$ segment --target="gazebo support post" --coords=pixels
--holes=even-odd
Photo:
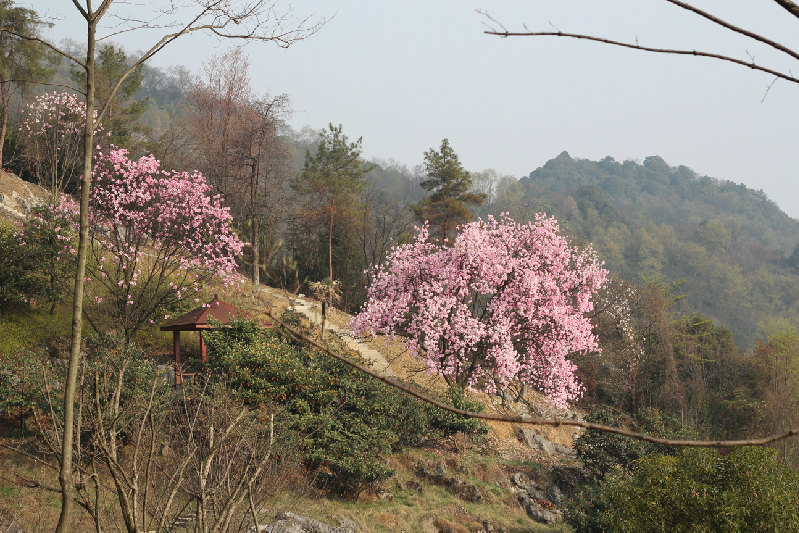
[[[203,332],[201,329],[199,332],[200,347],[201,357],[201,364],[204,372],[206,366],[207,360],[207,346],[204,340]]]
[[[182,376],[180,356],[181,347],[180,342],[180,331],[176,330],[173,333],[173,346],[175,361],[175,384],[178,385],[182,384]]]

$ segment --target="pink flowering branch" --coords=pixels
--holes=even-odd
[[[72,93],[53,91],[39,96],[31,103],[23,109],[19,130],[23,155],[28,171],[37,178],[38,184],[50,190],[54,201],[58,199],[59,194],[77,186],[79,176],[83,160],[83,133],[86,110],[85,102]],[[97,120],[97,115],[95,111],[95,128],[94,132],[97,137],[107,138],[108,134]]]

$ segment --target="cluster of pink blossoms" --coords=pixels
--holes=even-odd
[[[498,221],[492,217],[463,225],[452,246],[429,242],[427,225],[419,230],[414,242],[394,248],[383,266],[376,269],[367,302],[350,324],[356,332],[403,336],[409,349],[423,358],[429,371],[439,373],[464,386],[493,392],[513,380],[530,384],[544,393],[555,406],[563,408],[582,395],[582,386],[574,375],[575,368],[568,355],[599,350],[586,313],[593,309],[592,296],[605,282],[607,274],[591,249],[580,250],[569,245],[554,219],[539,214],[534,222],[521,225],[503,214]]]
[[[94,260],[87,265],[87,272],[95,281],[88,294],[99,304],[105,301],[105,313],[109,313],[126,335],[130,335],[162,313],[169,313],[187,297],[197,298],[203,284],[213,277],[235,278],[236,257],[240,255],[244,244],[232,231],[232,216],[218,195],[212,195],[211,188],[200,173],[165,171],[160,169],[160,162],[150,154],[133,161],[126,150],[113,147],[108,153],[98,152],[95,159],[91,196],[90,223],[92,229],[91,250]]]
[[[39,96],[27,106],[21,125],[23,129],[35,136],[42,136],[50,132],[57,131],[57,136],[74,136],[78,139],[82,139],[86,110],[86,103],[75,94],[65,92],[53,91]],[[96,123],[95,135],[105,132],[101,123]],[[95,122],[98,114],[96,109],[94,115]]]
[[[27,224],[18,223],[15,233],[20,245],[24,247],[28,245],[28,240],[33,232],[33,241],[43,246],[49,233],[54,239],[52,251],[55,255],[51,258],[57,261],[62,261],[62,253],[66,259],[77,254],[75,238],[78,232],[78,218],[79,206],[69,195],[61,194],[59,204],[39,205],[30,214]]]
[[[124,263],[134,261],[139,250],[134,249],[132,243],[141,243],[144,238],[153,247],[174,247],[180,249],[182,266],[187,269],[204,269],[221,276],[230,275],[236,271],[236,257],[241,254],[244,244],[230,229],[232,218],[228,208],[223,205],[219,195],[211,196],[211,187],[200,172],[168,172],[160,170],[160,162],[150,154],[134,161],[128,158],[128,150],[113,148],[107,154],[97,153],[93,172],[94,182],[92,190],[92,224],[110,229],[112,237],[104,238],[101,232],[98,237]]]

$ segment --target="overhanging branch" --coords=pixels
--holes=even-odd
[[[732,24],[714,15],[680,0],[664,0],[681,8],[692,12],[724,28],[752,39],[760,42],[787,54],[796,59],[799,59],[799,53],[783,45],[761,35]],[[776,0],[782,4],[791,4],[796,11],[794,15],[799,17],[799,7],[788,0]]]
[[[47,48],[83,67],[86,68],[86,63],[67,53],[57,47],[49,42],[41,38],[23,34],[7,28],[0,27],[0,33],[6,33],[21,39],[38,43]]]
[[[222,7],[225,3],[217,1],[204,5],[190,21],[178,28],[174,32],[165,34],[122,74],[112,89],[104,106],[98,113],[96,121],[101,121],[122,84],[136,69],[171,43],[182,36],[205,30],[223,38],[263,41],[271,41],[284,48],[295,42],[305,39],[320,29],[327,22],[323,19],[308,26],[309,18],[301,20],[294,29],[283,30],[281,24],[284,19],[278,17],[277,21],[268,21],[276,26],[276,30],[270,33],[263,32],[268,22],[259,20],[258,13],[264,2],[256,2],[240,13],[233,13]],[[229,32],[225,29],[232,24],[237,26],[252,18],[255,22],[248,31],[237,33]],[[130,28],[123,31],[132,31],[136,29],[154,29],[146,23],[134,28]]]
[[[687,447],[722,448],[731,448],[745,446],[762,446],[794,436],[799,435],[799,428],[796,428],[754,439],[728,440],[689,440],[660,438],[624,429],[571,419],[554,419],[526,416],[509,416],[467,411],[453,407],[419,392],[404,384],[381,375],[364,366],[336,353],[280,320],[267,310],[266,315],[277,324],[296,338],[349,366],[413,397],[451,413],[471,418],[499,422],[559,427],[570,426],[610,433],[660,445]]]
[[[748,61],[721,54],[696,50],[661,48],[644,46],[637,43],[619,41],[597,36],[556,31],[552,32],[513,32],[505,30],[491,29],[484,31],[485,34],[503,37],[559,37],[591,41],[615,46],[653,53],[692,56],[709,58],[731,63],[773,75],[777,78],[799,84],[799,78],[787,73],[759,65],[752,60]]]
[[[785,9],[795,17],[799,18],[799,5],[790,0],[775,0],[776,3]]]

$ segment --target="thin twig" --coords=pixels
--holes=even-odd
[[[624,42],[596,36],[563,32],[519,32],[497,31],[484,31],[485,34],[507,38],[508,37],[561,37],[592,41],[619,47],[654,53],[681,55],[710,58],[743,66],[755,70],[767,73],[790,82],[799,84],[799,79],[793,76],[774,69],[762,66],[752,61],[748,61],[720,54],[695,50],[659,48],[644,46],[634,43]]]

